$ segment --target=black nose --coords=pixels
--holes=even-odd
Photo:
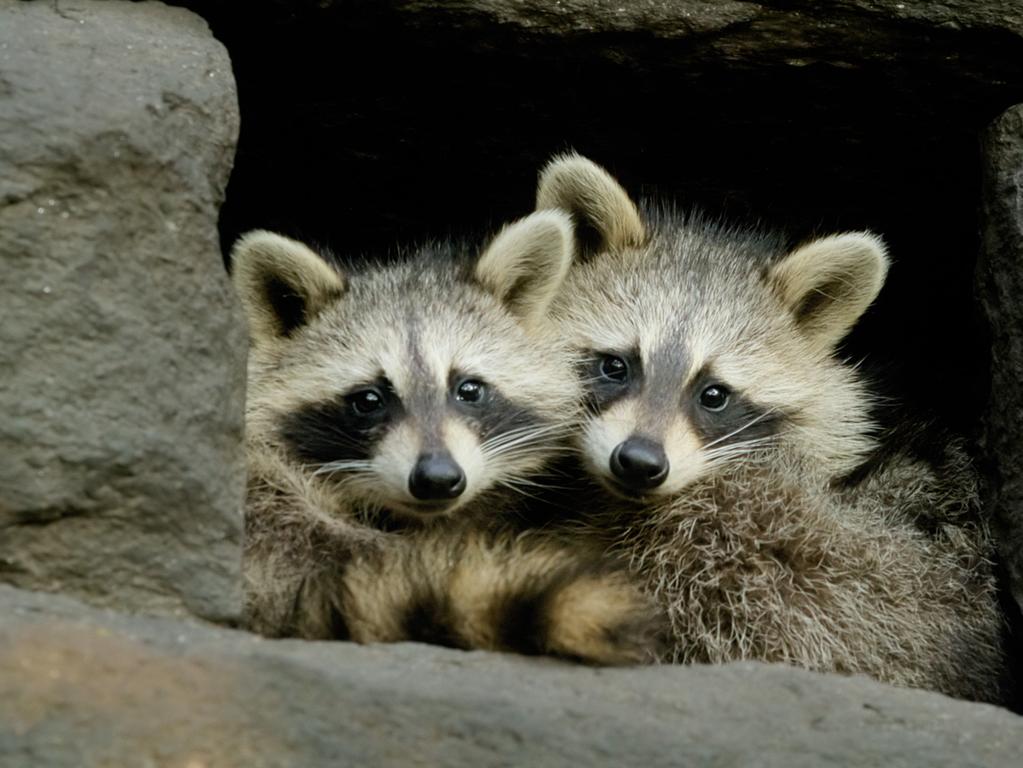
[[[446,453],[429,453],[420,456],[409,477],[409,490],[414,497],[420,500],[440,500],[456,498],[465,490],[466,484],[465,476],[460,466]]]
[[[610,468],[616,478],[625,485],[635,490],[645,490],[653,488],[663,483],[669,473],[669,462],[661,445],[643,437],[631,437],[614,448],[610,458]]]

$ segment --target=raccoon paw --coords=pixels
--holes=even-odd
[[[657,661],[664,652],[668,635],[667,617],[624,573],[612,572],[578,576],[554,589],[547,597],[541,634],[544,644],[543,653],[579,661],[587,664],[611,666],[650,663]]]

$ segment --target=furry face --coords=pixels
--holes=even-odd
[[[490,491],[516,489],[553,454],[580,397],[570,354],[560,345],[530,335],[564,276],[571,257],[571,230],[566,216],[546,211],[507,227],[474,262],[448,243],[425,248],[404,263],[348,274],[299,243],[268,233],[252,233],[236,245],[234,276],[249,314],[252,342],[248,412],[249,440],[277,447],[337,499],[338,506],[370,513],[379,510],[421,520],[443,517],[483,500]]]
[[[879,292],[888,265],[880,240],[863,232],[820,239],[786,254],[779,239],[760,232],[734,229],[663,206],[636,207],[612,178],[584,158],[571,156],[555,160],[542,175],[537,204],[570,210],[581,226],[597,234],[594,255],[581,254],[554,306],[555,332],[584,353],[583,378],[589,392],[589,414],[579,434],[579,446],[588,469],[611,491],[634,500],[670,496],[743,457],[778,449],[809,457],[833,474],[850,471],[872,447],[865,405],[870,402],[852,372],[832,357],[836,346]]]

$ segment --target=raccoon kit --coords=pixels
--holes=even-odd
[[[605,170],[578,155],[558,157],[541,173],[537,208],[569,211],[579,227],[580,252],[552,308],[555,334],[584,352],[589,411],[577,429],[577,449],[596,490],[593,512],[582,516],[581,532],[627,559],[670,615],[673,661],[718,662],[740,659],[786,662],[817,670],[867,674],[884,681],[982,700],[998,699],[1001,621],[989,559],[992,544],[980,515],[974,474],[959,444],[944,438],[936,445],[920,425],[908,424],[887,437],[871,416],[874,403],[856,369],[835,359],[835,348],[880,292],[889,263],[881,239],[864,232],[820,238],[788,252],[774,236],[726,226],[661,203],[637,207]]]
[[[571,260],[572,229],[565,215],[543,211],[504,228],[476,260],[465,258],[451,242],[426,247],[397,265],[349,270],[298,242],[265,231],[246,234],[233,249],[233,278],[249,319],[250,351],[247,413],[248,486],[245,561],[248,627],[267,635],[381,641],[422,640],[454,646],[553,654],[601,664],[649,660],[656,647],[660,615],[632,579],[583,547],[570,548],[540,534],[516,535],[494,523],[510,509],[531,475],[554,454],[580,399],[571,356],[563,345],[542,341],[533,331],[563,279]]]

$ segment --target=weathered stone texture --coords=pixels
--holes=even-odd
[[[882,0],[627,0],[382,0],[382,4],[410,13],[445,13],[453,18],[468,19],[475,16],[503,24],[513,24],[547,34],[562,34],[572,31],[640,31],[647,35],[675,37],[733,28],[740,35],[743,31],[739,26],[757,22],[781,32],[780,20],[790,20],[787,30],[790,47],[798,46],[804,38],[791,32],[800,28],[807,30],[821,29],[837,39],[842,33],[855,35],[862,30],[836,29],[835,17],[856,17],[877,22],[919,22],[930,28],[943,27],[954,30],[1002,28],[1023,36],[1023,7],[1010,0],[947,0],[939,4],[926,0],[905,0],[899,3]],[[287,8],[292,13],[314,12],[346,5],[348,0],[255,0],[254,6]],[[206,6],[229,0],[185,0],[182,4]],[[830,15],[832,24],[824,23]]]
[[[463,652],[410,644],[362,647],[344,643],[261,640],[250,635],[164,619],[130,618],[83,607],[66,598],[41,596],[0,586],[0,768],[123,766],[526,766],[827,766],[973,766],[1018,768],[1023,760],[1023,719],[991,706],[964,703],[926,692],[895,689],[860,678],[825,676],[779,666],[737,664],[718,667],[595,669],[507,655]]]
[[[465,17],[476,15],[527,29],[542,29],[544,33],[595,32],[639,32],[657,37],[678,38],[699,34],[727,32],[735,38],[771,40],[790,51],[812,48],[827,39],[831,53],[855,53],[857,37],[868,32],[869,21],[884,25],[918,21],[932,28],[1004,28],[1023,35],[1023,9],[1004,0],[961,0],[939,4],[925,0],[890,2],[882,0],[719,0],[710,3],[705,0],[558,0],[390,0],[390,4],[408,13],[438,12]],[[883,36],[859,55],[880,53],[888,41]],[[837,24],[840,19],[863,19],[863,27]],[[318,7],[343,5],[337,0],[315,0]],[[835,45],[844,36],[846,43]],[[884,32],[875,26],[874,32]]]
[[[1023,104],[1010,109],[995,121],[983,136],[984,188],[982,201],[983,231],[982,251],[978,266],[979,297],[990,322],[992,358],[990,407],[986,419],[986,448],[993,473],[991,502],[998,525],[1000,548],[1012,581],[1013,596],[1023,609],[1023,446],[1023,281]]]
[[[157,3],[73,2],[49,3],[0,0],[0,307],[0,580],[24,587],[73,593],[95,602],[132,609],[167,611],[186,609],[208,618],[231,619],[239,610],[239,564],[243,470],[244,331],[221,261],[215,222],[233,157],[239,121],[229,57],[198,16]]]

